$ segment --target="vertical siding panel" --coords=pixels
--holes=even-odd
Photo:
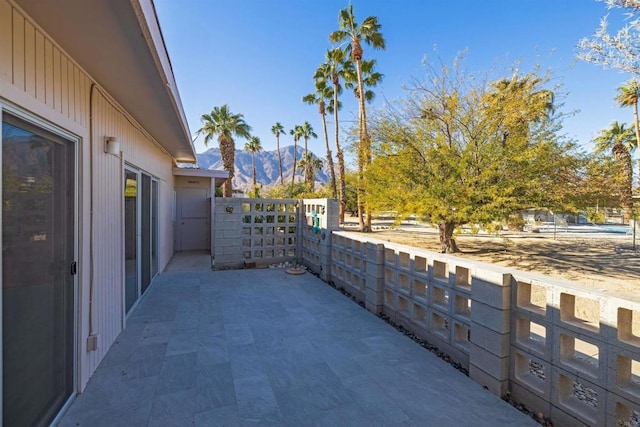
[[[81,121],[80,113],[81,109],[81,95],[80,78],[79,71],[78,67],[74,65],[73,70],[73,77],[72,75],[73,80],[74,92],[74,103],[73,101],[74,109],[74,119],[77,123]]]
[[[53,108],[58,111],[62,113],[62,106],[61,102],[62,98],[61,75],[61,53],[57,47],[53,46]]]
[[[65,55],[61,55],[60,64],[60,82],[61,102],[61,106],[60,110],[63,115],[68,116],[69,114],[69,97],[68,74],[68,59]]]
[[[84,73],[81,76],[82,103],[83,104],[82,109],[83,113],[82,120],[82,125],[89,127],[89,117],[90,111],[89,102],[91,86],[92,82]]]
[[[23,90],[25,89],[25,68],[24,45],[24,26],[25,22],[24,17],[15,10],[13,10],[13,76],[12,74],[13,84]]]
[[[105,345],[98,357],[100,359],[122,329],[122,301],[123,289],[122,274],[124,270],[124,261],[121,250],[124,233],[121,222],[122,210],[121,168],[119,158],[103,153],[104,136],[115,136],[122,138],[123,133],[122,124],[119,120],[120,114],[110,105],[97,90],[94,94],[94,134],[94,212],[96,224],[100,224],[95,229],[95,241],[100,243],[95,248],[95,259],[100,259],[105,262],[95,263],[96,291],[97,299],[97,323]]]
[[[53,70],[54,66],[53,55],[53,46],[51,42],[46,38],[44,39],[45,51],[44,63],[45,69],[45,103],[54,109],[54,77]]]
[[[68,106],[69,112],[68,114],[71,120],[76,120],[75,107],[75,85],[74,72],[75,66],[70,60],[66,62],[68,63],[67,75],[68,99]]]
[[[35,74],[36,64],[35,66],[36,57],[35,29],[32,24],[27,21],[25,24],[24,34],[25,60],[25,90],[33,96],[36,96],[36,79]]]
[[[12,81],[12,70],[13,66],[12,49],[13,44],[12,41],[13,34],[12,15],[12,6],[4,0],[0,0],[0,79],[7,81]]]
[[[35,64],[36,98],[46,104],[46,77],[45,68],[46,70],[45,61],[45,40],[44,36],[40,31],[36,30],[35,35]]]

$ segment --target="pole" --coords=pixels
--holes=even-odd
[[[636,220],[635,209],[633,212],[633,251],[637,250],[636,249]]]

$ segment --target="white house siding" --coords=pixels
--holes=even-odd
[[[156,143],[141,126],[98,86],[92,89],[93,79],[16,6],[5,0],[0,0],[0,100],[10,103],[38,118],[62,128],[78,137],[79,224],[78,248],[79,262],[79,288],[78,385],[81,390],[123,327],[123,285],[124,281],[123,228],[123,166],[125,162],[159,179],[159,271],[163,271],[173,252],[172,208],[174,185],[172,173],[172,157]],[[86,340],[89,333],[90,233],[91,214],[90,209],[90,151],[89,143],[93,139],[94,230],[94,287],[95,329],[99,337],[97,352],[86,352]],[[103,145],[105,136],[117,137],[120,141],[123,158],[103,153]]]

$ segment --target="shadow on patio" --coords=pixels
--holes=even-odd
[[[169,272],[160,275],[128,321],[127,326],[93,375],[84,393],[79,395],[61,422],[62,426],[143,425],[155,426],[210,425],[424,425],[455,426],[538,425],[534,421],[494,395],[313,275],[290,276],[281,269]]]

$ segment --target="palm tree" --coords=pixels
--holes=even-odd
[[[295,176],[297,169],[297,142],[302,136],[302,126],[296,124],[293,129],[290,130],[290,133],[293,137],[294,142],[293,155],[293,160],[294,160],[293,164],[292,175],[291,187],[292,191],[295,181]]]
[[[331,87],[327,86],[326,80],[319,78],[315,78],[315,93],[311,93],[303,97],[303,102],[312,105],[318,104],[319,115],[321,115],[326,149],[327,163],[330,176],[330,182],[333,198],[337,198],[337,192],[334,165],[328,139],[328,134],[326,120],[326,101],[331,99],[333,95],[333,91]]]
[[[362,41],[375,49],[385,49],[385,39],[380,31],[381,26],[377,17],[373,16],[368,17],[358,25],[353,9],[351,4],[346,8],[341,10],[339,14],[339,30],[334,31],[330,36],[330,41],[334,43],[346,42],[352,58],[356,66],[358,94],[364,94],[364,81],[362,69],[363,50]],[[359,187],[358,192],[358,208],[360,227],[360,231],[370,231],[365,227],[364,216],[364,202],[365,194],[362,181],[364,177],[364,173],[370,157],[370,143],[367,130],[365,100],[365,96],[359,96],[359,134],[358,157]]]
[[[308,192],[314,192],[315,172],[323,169],[323,161],[319,158],[314,156],[312,152],[305,153],[298,166],[305,174],[305,186]]]
[[[226,103],[220,107],[214,107],[210,114],[204,114],[201,116],[202,126],[196,133],[205,135],[204,143],[206,147],[211,139],[217,136],[224,169],[229,172],[229,178],[225,181],[224,190],[224,197],[232,197],[232,180],[235,170],[235,145],[234,136],[246,138],[250,137],[251,127],[245,122],[242,114],[233,114]]]
[[[621,172],[625,179],[625,183],[622,196],[622,202],[625,212],[625,218],[627,221],[632,210],[632,196],[633,170],[631,152],[638,146],[632,128],[625,127],[625,125],[614,121],[609,128],[601,130],[599,136],[594,139],[596,146],[596,152],[599,153],[610,151],[616,159],[621,164]]]
[[[244,147],[245,151],[251,152],[252,164],[253,178],[253,182],[254,192],[257,187],[257,180],[255,164],[255,160],[254,156],[256,152],[260,152],[262,149],[260,138],[255,136],[251,137]]]
[[[305,121],[303,125],[301,127],[301,135],[304,139],[305,147],[305,156],[308,152],[308,140],[310,137],[317,138],[317,134],[315,133],[311,124],[307,121]]]
[[[317,134],[314,131],[310,123],[305,121],[300,130],[301,136],[304,140],[305,148],[304,156],[307,156],[308,152],[308,140],[310,137],[317,138]],[[308,170],[304,171],[305,182],[307,182],[307,175],[312,172]],[[311,166],[309,163],[309,167]]]
[[[276,137],[277,147],[278,158],[279,164],[280,180],[281,186],[284,187],[283,174],[282,165],[282,161],[279,142],[279,138],[281,134],[286,133],[284,127],[280,122],[277,122],[272,126],[271,131]]]
[[[363,87],[365,92],[364,101],[370,103],[375,98],[375,93],[371,90],[369,88],[377,86],[381,81],[384,76],[380,73],[375,71],[376,59],[372,59],[370,60],[363,60],[362,65]],[[355,74],[349,74],[345,76],[345,86],[354,89],[354,95],[358,100],[360,97],[359,87],[357,85],[357,78]]]
[[[640,127],[638,111],[638,104],[640,97],[640,82],[635,79],[631,79],[626,86],[622,86],[618,88],[618,94],[615,98],[619,105],[623,107],[627,107],[629,106],[633,107],[635,135],[636,139],[636,147],[640,147]]]
[[[369,60],[362,60],[361,68],[362,70],[364,97],[360,96],[360,88],[357,84],[356,74],[345,75],[345,86],[354,90],[354,96],[359,100],[363,98],[365,103],[371,103],[375,97],[375,93],[370,88],[378,85],[384,76],[380,73],[375,71],[376,60],[373,59]],[[365,167],[371,164],[372,160],[368,134],[366,138],[367,144],[359,146],[359,155],[363,160]],[[365,230],[371,230],[372,215],[364,204],[364,209],[367,213],[365,218],[361,219],[365,222]],[[361,116],[361,123],[367,122]]]
[[[334,113],[334,125],[336,152],[338,161],[339,183],[339,220],[341,224],[344,223],[344,218],[347,200],[346,181],[344,155],[339,142],[339,119],[338,112],[342,106],[338,99],[342,91],[341,80],[349,79],[349,75],[355,75],[355,70],[353,64],[349,59],[345,50],[338,48],[334,48],[327,51],[325,55],[325,61],[316,72],[314,78],[326,80],[330,80],[333,86],[333,101],[327,110]]]

